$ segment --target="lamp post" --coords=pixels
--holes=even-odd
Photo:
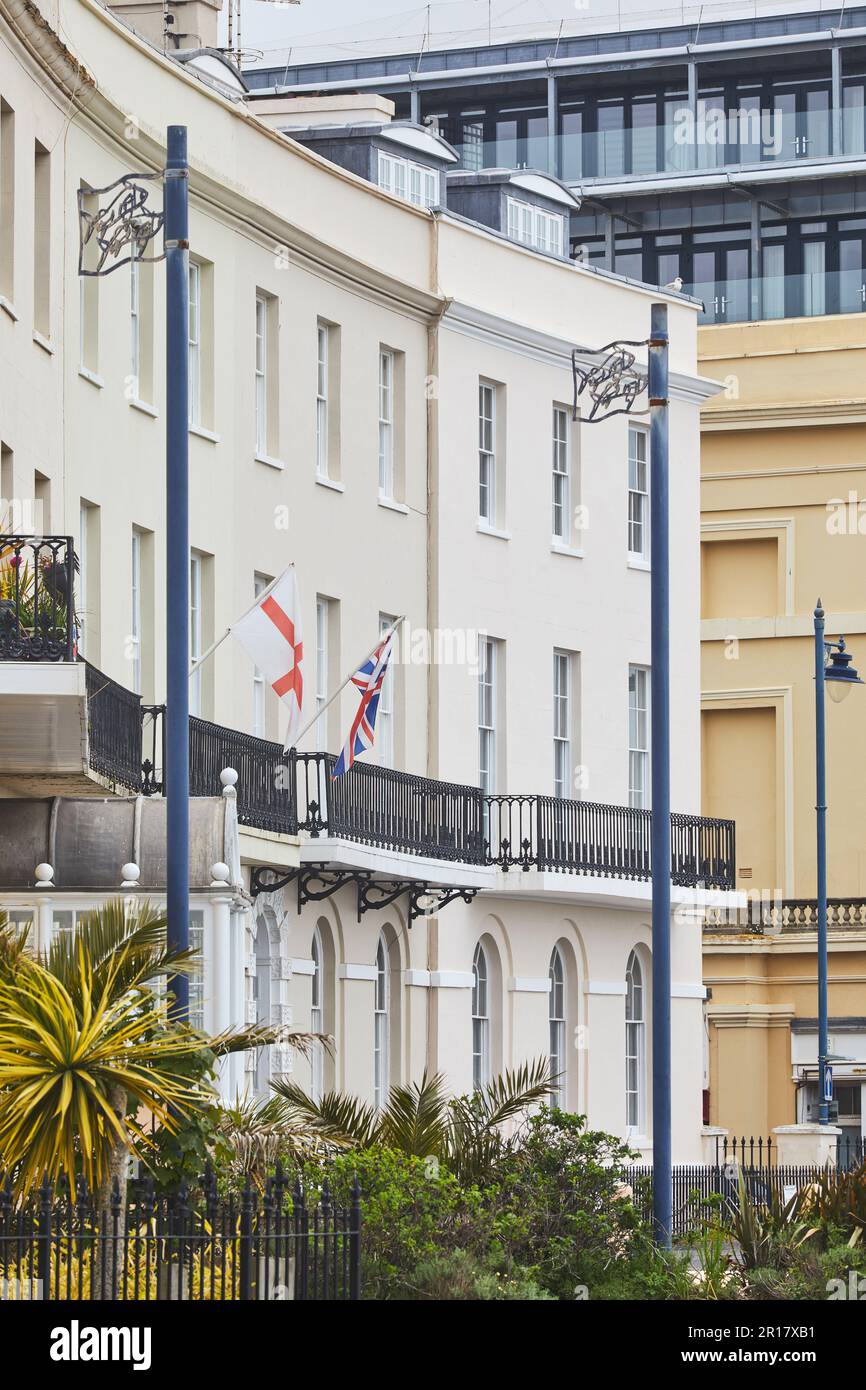
[[[597,423],[618,414],[632,414],[639,395],[648,390],[650,427],[651,647],[651,852],[652,880],[652,1068],[653,1162],[653,1218],[656,1243],[670,1249],[672,1236],[671,977],[671,897],[669,543],[668,308],[664,302],[651,305],[650,337],[644,341],[614,341],[598,351],[607,355],[597,367],[583,367],[579,362],[577,348],[572,356],[575,392],[574,415],[577,419],[578,397],[586,390],[592,402],[585,423]],[[648,354],[648,373],[636,369],[632,347],[646,347]]]
[[[167,127],[167,165],[158,173],[129,173],[104,188],[83,187],[78,194],[79,236],[79,276],[104,277],[125,265],[166,261],[166,623],[167,665],[165,794],[166,798],[167,944],[172,952],[189,948],[189,536],[188,469],[188,171],[186,126]],[[184,1020],[188,1014],[188,979],[181,973],[170,980],[175,999],[174,1015]],[[163,182],[163,209],[148,207],[149,183]],[[161,229],[163,233],[163,254],[145,254]]]
[[[188,455],[189,402],[188,397],[189,281],[187,129],[182,126],[169,126],[164,188],[166,279],[166,607],[167,682],[166,687],[166,766],[164,774],[166,802],[167,908],[167,943],[170,950],[187,950],[189,945],[189,588],[190,580]],[[188,1018],[189,982],[185,973],[172,977],[176,1015]]]
[[[817,894],[818,1004],[818,1055],[819,1123],[826,1126],[829,1122],[829,1104],[832,1097],[832,1069],[829,1059],[827,906],[826,783],[826,744],[825,687],[834,703],[840,703],[848,694],[853,685],[863,683],[853,665],[843,636],[836,642],[824,640],[824,612],[820,598],[814,611],[816,743]]]

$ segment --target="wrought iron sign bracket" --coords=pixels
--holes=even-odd
[[[572,368],[574,389],[573,406],[573,419],[578,420],[579,398],[586,391],[591,401],[589,412],[580,418],[587,424],[598,423],[619,414],[640,415],[649,413],[649,402],[646,409],[635,410],[635,403],[648,389],[648,373],[636,367],[636,357],[630,348],[646,348],[653,345],[653,340],[616,340],[598,349],[576,348],[572,350]],[[604,358],[594,366],[585,366],[579,360],[580,356],[587,353]]]
[[[83,277],[103,277],[132,262],[155,263],[164,260],[166,250],[179,243],[165,241],[162,254],[147,256],[146,250],[164,228],[164,210],[147,206],[150,190],[146,185],[172,177],[186,177],[187,170],[161,170],[155,173],[128,173],[109,185],[98,188],[83,186],[78,191],[79,243],[78,274]],[[95,210],[88,207],[88,201],[96,198]],[[100,206],[100,197],[110,195],[104,205]]]

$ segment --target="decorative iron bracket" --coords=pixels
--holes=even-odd
[[[251,876],[251,896],[254,900],[259,894],[279,891],[287,886],[296,879],[301,871],[298,867],[283,873],[271,867],[265,866],[257,866],[252,869]]]
[[[334,895],[349,884],[355,884],[357,892],[357,918],[359,922],[367,911],[385,909],[406,894],[408,898],[408,926],[419,918],[432,915],[458,899],[470,904],[478,892],[476,887],[442,887],[422,881],[374,879],[370,871],[333,868],[325,864],[305,866],[286,871],[264,866],[253,868],[251,876],[251,895],[254,899],[261,893],[279,891],[293,882],[297,882],[298,912],[308,903],[322,901]]]
[[[150,190],[142,184],[165,179],[166,170],[155,173],[131,173],[102,188],[81,187],[78,191],[79,240],[78,274],[83,277],[102,277],[131,262],[154,263],[165,259],[165,248],[161,255],[147,256],[143,253],[164,227],[164,209],[156,210],[147,205]],[[86,251],[92,245],[96,247],[95,265],[85,266]],[[88,198],[97,198],[97,209],[91,212],[86,206]],[[99,206],[99,198],[106,193],[112,195],[104,206]],[[129,255],[121,255],[129,247]]]
[[[639,415],[648,413],[648,409],[638,411],[634,409],[636,399],[648,390],[648,373],[635,368],[636,356],[629,348],[648,346],[648,340],[619,340],[607,344],[599,349],[575,348],[572,352],[572,366],[574,390],[573,419],[578,420],[578,397],[586,390],[592,402],[589,413],[581,418],[586,423],[598,423],[619,414]],[[580,355],[589,352],[603,357],[603,361],[589,368],[578,361]]]
[[[461,900],[468,904],[473,901],[479,890],[475,887],[450,887],[446,888],[419,883],[412,885],[409,896],[409,927],[418,918],[434,915],[454,901]],[[419,902],[423,898],[435,898],[435,904],[422,909]]]

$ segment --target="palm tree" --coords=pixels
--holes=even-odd
[[[263,1190],[270,1169],[289,1154],[300,1159],[315,1159],[325,1157],[336,1149],[351,1146],[344,1142],[324,1137],[311,1128],[302,1117],[292,1113],[284,1099],[276,1095],[263,1098],[237,1098],[234,1104],[221,1110],[216,1125],[216,1133],[228,1151],[230,1167],[235,1177],[242,1181],[248,1178]]]
[[[147,1163],[154,1143],[141,1111],[172,1132],[195,1107],[216,1101],[211,1083],[190,1077],[182,1062],[205,1051],[217,1057],[279,1041],[287,1041],[305,1055],[319,1036],[253,1026],[208,1037],[171,1018],[171,995],[160,996],[159,978],[191,969],[193,952],[171,952],[166,945],[166,918],[146,904],[134,906],[115,900],[87,915],[70,935],[57,938],[41,960],[28,955],[6,920],[0,919],[0,1162],[15,1173],[17,1190],[23,1195],[44,1179],[73,1181],[79,1172],[105,1209],[119,1188],[122,1209],[129,1155]]]
[[[304,1122],[310,1133],[334,1144],[362,1148],[379,1145],[397,1150],[407,1155],[440,1160],[463,1181],[473,1181],[485,1175],[509,1145],[503,1128],[533,1105],[549,1098],[552,1081],[547,1060],[540,1059],[511,1071],[506,1071],[468,1096],[448,1097],[443,1075],[424,1072],[420,1082],[392,1087],[386,1104],[380,1111],[353,1097],[332,1090],[316,1102],[292,1081],[277,1081],[271,1087],[286,1104],[284,1122],[288,1130]]]
[[[73,1183],[79,1172],[97,1197],[100,1232],[112,1231],[113,1250],[125,1234],[127,1163],[131,1154],[147,1164],[154,1142],[142,1117],[142,1110],[159,1125],[174,1132],[197,1107],[217,1101],[204,1067],[184,1069],[194,1053],[212,1058],[285,1040],[303,1054],[324,1038],[255,1026],[208,1037],[171,1018],[172,995],[159,996],[159,979],[191,968],[193,953],[168,951],[165,917],[146,904],[134,906],[115,900],[89,914],[69,937],[58,937],[40,960],[25,953],[26,938],[15,935],[4,914],[0,916],[0,1163],[14,1173],[17,1192],[22,1197],[44,1179]],[[91,1287],[103,1297],[116,1297],[117,1259],[108,1268],[108,1239],[98,1240]],[[113,1200],[119,1220],[113,1225]]]

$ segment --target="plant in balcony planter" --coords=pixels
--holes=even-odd
[[[0,548],[0,635],[16,640],[37,639],[56,642],[65,640],[68,628],[72,584],[65,559],[61,559],[54,550],[44,551],[37,542],[31,547],[35,558],[27,559],[18,544]],[[74,558],[74,572],[78,572],[78,560]]]

